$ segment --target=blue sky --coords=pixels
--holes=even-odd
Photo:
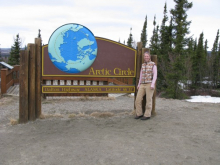
[[[92,31],[95,36],[102,37],[117,41],[120,39],[121,42],[128,39],[131,26],[133,37],[136,42],[140,42],[140,36],[146,14],[148,18],[148,23],[147,32],[149,41],[152,34],[153,28],[153,23],[154,15],[156,15],[156,21],[160,26],[163,16],[163,8],[166,1],[169,15],[170,8],[174,8],[175,4],[173,0],[159,0],[155,1],[149,0],[75,0],[7,0],[0,0],[0,19],[1,17],[0,26],[0,48],[10,48],[13,44],[13,38],[19,33],[22,40],[22,46],[23,46],[29,43],[33,43],[38,34],[38,29],[41,29],[43,44],[47,44],[51,35],[58,27],[68,23],[76,23],[84,25]],[[190,28],[190,35],[194,35],[194,38],[199,38],[200,33],[204,31],[204,38],[208,40],[209,51],[211,49],[218,30],[220,27],[220,12],[219,8],[220,4],[220,0],[189,0],[189,2],[193,2],[193,8],[188,11],[188,20],[192,22]]]

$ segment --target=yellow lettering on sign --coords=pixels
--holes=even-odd
[[[120,68],[115,68],[114,71],[114,75],[120,75]]]
[[[96,75],[95,74],[93,67],[92,66],[89,72],[89,76],[92,72],[92,75]]]
[[[89,73],[89,75],[94,75],[101,76],[99,75],[103,76],[107,76],[111,75],[112,70],[108,70],[107,68],[99,69],[101,70],[96,70],[92,67],[91,66]],[[113,73],[113,75],[118,76],[132,76],[134,75],[134,71],[129,68],[127,70],[123,70],[120,68],[114,68]]]
[[[60,91],[59,88],[46,87],[45,89],[44,87],[44,91],[47,92],[59,92]]]
[[[89,72],[89,75],[101,75],[106,76],[111,75],[111,70],[105,69],[104,68],[100,70],[95,70],[92,66]]]
[[[102,70],[96,70],[96,75],[101,75],[100,72]]]
[[[81,90],[78,88],[71,88],[71,92],[79,92]]]
[[[98,88],[93,87],[89,88],[85,88],[85,91],[88,92],[92,92],[97,91],[95,92],[101,91],[101,88]]]
[[[110,74],[111,70],[109,70],[105,69],[105,75],[112,75]]]
[[[115,68],[114,71],[114,75],[119,76],[131,76],[135,73],[134,72],[132,69],[131,71],[129,67],[128,70],[123,70],[119,68]]]

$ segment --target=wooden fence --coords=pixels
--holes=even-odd
[[[1,71],[1,94],[5,94],[9,88],[15,84],[19,83],[19,71],[20,67],[19,65],[15,65],[13,69],[9,70],[8,68],[2,68]]]

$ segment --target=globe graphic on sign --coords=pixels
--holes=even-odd
[[[48,53],[51,60],[54,65],[63,72],[75,74],[73,73],[79,73],[85,70],[91,66],[95,60],[97,56],[97,43],[95,38],[91,31],[82,25],[76,24],[70,23],[72,24],[66,24],[56,29],[51,36],[48,43]]]

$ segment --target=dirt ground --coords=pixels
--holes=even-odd
[[[69,99],[47,100],[43,100],[42,107],[43,118],[26,124],[11,125],[9,119],[18,119],[18,97],[2,97],[0,100],[0,165],[40,165],[44,164],[53,165],[85,165],[87,164],[96,165],[187,165],[191,164],[198,165],[220,165],[220,104],[200,103],[192,103],[182,100],[177,100],[157,98],[156,103],[156,109],[157,115],[146,121],[136,120],[132,114],[134,98],[127,96],[121,96],[114,99],[101,99],[97,100],[83,99],[77,99],[73,100]],[[98,116],[97,114],[104,114]]]

